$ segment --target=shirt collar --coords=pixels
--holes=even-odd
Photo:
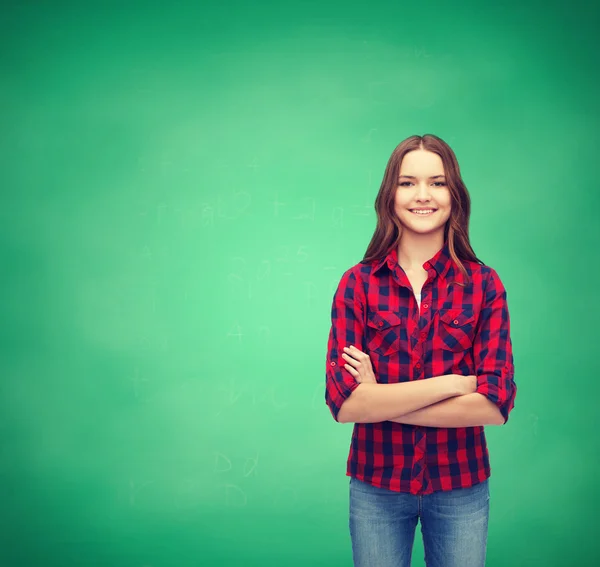
[[[435,269],[437,273],[440,277],[444,277],[452,264],[452,258],[450,254],[448,243],[446,242],[440,250],[431,258],[423,264],[423,268],[427,270],[431,267]],[[380,259],[374,264],[372,272],[374,274],[386,264],[391,271],[398,263],[397,246],[393,246],[384,258]]]

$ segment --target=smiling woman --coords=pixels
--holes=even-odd
[[[484,425],[505,424],[514,405],[516,390],[506,291],[496,271],[476,258],[468,237],[470,197],[460,175],[458,163],[449,145],[434,135],[410,136],[396,147],[389,159],[375,203],[378,224],[362,261],[344,272],[334,295],[327,358],[325,399],[335,420],[354,424],[346,475],[350,477],[350,532],[355,566],[409,566],[416,524],[420,518],[428,567],[480,567],[485,563],[489,506],[488,478],[491,474]]]

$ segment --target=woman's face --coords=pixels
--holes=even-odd
[[[400,168],[395,197],[395,212],[401,223],[404,231],[408,231],[422,235],[443,232],[445,224],[450,217],[451,207],[451,195],[446,183],[446,179],[441,158],[438,154],[424,150],[415,150],[407,153],[403,159]],[[416,208],[434,210],[426,214],[411,212]]]

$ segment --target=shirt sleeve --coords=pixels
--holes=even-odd
[[[364,290],[362,283],[351,269],[343,274],[333,298],[331,313],[331,326],[329,334],[327,351],[325,400],[335,420],[339,422],[338,415],[343,403],[359,384],[348,370],[344,368],[346,362],[342,355],[344,347],[353,345],[365,352],[363,341],[364,325],[364,316],[366,301]]]
[[[484,295],[484,301],[473,346],[474,364],[477,377],[477,392],[485,396],[497,405],[506,423],[510,412],[513,408],[517,389],[514,379],[514,368],[512,346],[510,335],[510,320],[507,302],[507,293],[497,273],[491,267]]]

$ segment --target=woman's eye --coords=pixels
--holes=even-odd
[[[447,184],[444,182],[434,182],[434,185],[443,186]],[[404,181],[406,182],[399,182],[399,186],[404,186],[412,182],[408,182]]]

